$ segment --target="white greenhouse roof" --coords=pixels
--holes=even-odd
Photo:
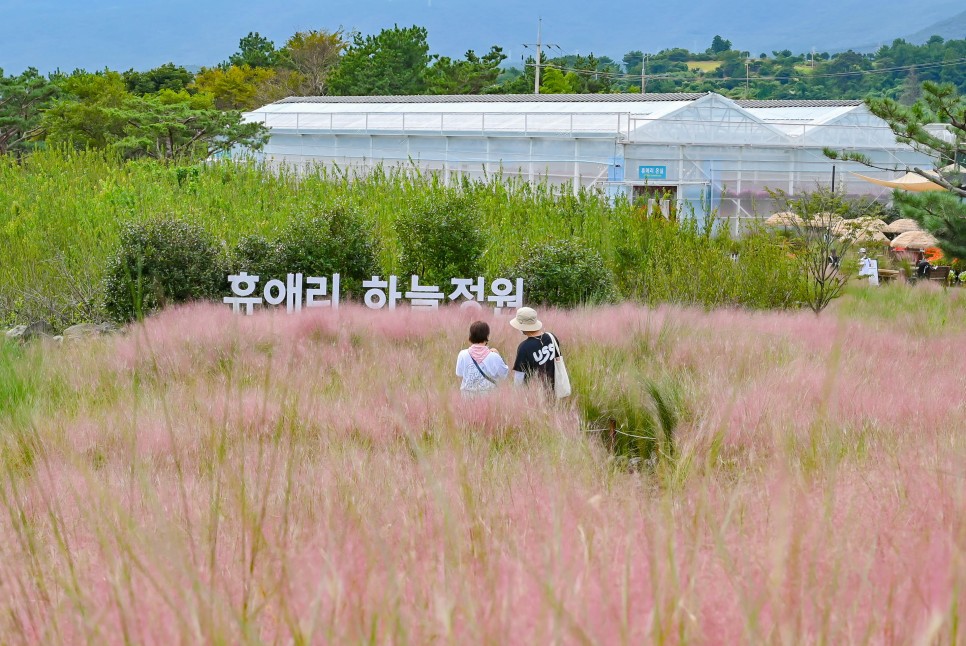
[[[886,124],[871,115],[861,101],[761,101],[735,101],[714,93],[698,94],[678,94],[536,95],[500,95],[333,97],[291,97],[246,113],[245,120],[261,122],[278,132],[304,134],[350,134],[517,136],[615,137],[627,141],[781,145],[801,143],[807,138],[815,146],[820,138],[823,144],[849,143],[861,129],[865,139],[887,147],[897,146]]]
[[[758,107],[743,108],[749,113],[790,135],[796,135],[800,133],[803,126],[815,126],[829,121],[856,109],[856,105],[839,105],[837,106],[792,106]]]

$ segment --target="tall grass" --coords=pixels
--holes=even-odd
[[[796,302],[797,277],[789,273],[787,259],[778,245],[762,236],[736,243],[695,224],[654,223],[625,198],[612,203],[592,190],[574,195],[569,187],[497,177],[486,183],[459,179],[446,187],[439,177],[405,169],[376,169],[364,176],[323,166],[308,172],[284,168],[271,171],[256,165],[227,162],[191,168],[168,167],[151,162],[122,162],[100,152],[46,150],[19,161],[0,160],[0,323],[25,322],[42,318],[61,326],[98,317],[100,280],[123,223],[161,215],[175,215],[201,224],[229,249],[248,234],[276,235],[294,218],[314,215],[340,204],[359,212],[370,225],[379,246],[380,269],[385,275],[399,271],[396,219],[403,212],[459,191],[480,214],[479,223],[488,242],[482,256],[486,274],[496,277],[517,261],[528,244],[575,238],[600,252],[606,264],[617,273],[626,296],[652,302],[673,301],[706,305],[739,304],[757,307],[782,307]],[[728,259],[732,250],[747,250],[739,264]]]
[[[966,290],[956,287],[948,287],[928,281],[921,281],[915,284],[891,283],[872,289],[867,286],[864,279],[859,279],[847,288],[846,297],[835,303],[832,308],[840,316],[851,318],[870,318],[891,321],[921,335],[928,335],[944,331],[960,331],[966,329]]]
[[[452,368],[470,320],[460,310],[371,312],[360,309],[235,317],[223,307],[196,306],[167,311],[120,335],[62,346],[41,344],[0,350],[0,393],[15,393],[0,414],[0,590],[4,603],[0,626],[5,642],[431,643],[959,643],[962,639],[966,482],[962,468],[966,446],[961,353],[966,330],[945,328],[922,335],[908,325],[915,313],[891,318],[625,306],[540,314],[559,337],[581,400],[562,405],[546,401],[539,390],[504,387],[494,398],[463,400]],[[631,414],[653,413],[660,428],[673,429],[673,450],[651,467],[617,459],[578,410],[592,404],[603,410],[623,392]],[[495,317],[491,344],[508,357],[522,337]],[[928,374],[909,365],[909,356],[929,357]],[[654,393],[674,410],[660,411]]]

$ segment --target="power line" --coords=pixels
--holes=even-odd
[[[785,81],[804,79],[831,78],[860,75],[886,74],[901,71],[931,69],[958,65],[966,63],[966,57],[949,61],[914,64],[886,68],[815,74],[811,73],[793,76],[755,76],[755,80],[766,80]],[[637,80],[639,75],[620,72],[611,72],[604,70],[590,70],[563,66],[550,63],[545,63],[542,67],[555,69],[559,71],[607,77],[616,80]],[[750,77],[722,77],[689,75],[685,72],[647,75],[648,80],[658,79],[663,80],[696,80],[718,82],[735,82],[745,80]],[[531,62],[524,65],[533,65]]]
[[[915,69],[927,69],[961,64],[966,62],[966,58],[951,61],[917,64],[880,69],[860,70],[834,73],[814,74],[807,74],[792,76],[756,76],[755,78],[761,80],[794,80],[802,78],[826,78],[868,74],[876,74]],[[623,80],[636,80],[638,75],[619,72],[610,72],[603,70],[592,70],[569,67],[548,63],[542,66],[560,71],[589,74]],[[739,81],[745,78],[743,77],[686,76],[685,72],[649,75],[647,79],[678,79],[687,80],[698,79],[710,81]]]

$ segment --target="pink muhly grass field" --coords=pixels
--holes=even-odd
[[[966,332],[958,328],[920,335],[902,321],[858,320],[806,314],[617,307],[540,313],[562,344],[578,398],[637,397],[651,380],[674,385],[680,407],[673,456],[648,466],[613,458],[593,420],[581,420],[581,402],[550,403],[539,389],[509,387],[483,399],[463,400],[453,370],[472,316],[461,310],[373,312],[359,308],[239,317],[219,306],[172,309],[118,336],[60,347],[33,346],[21,360],[38,384],[31,406],[0,418],[3,464],[0,529],[0,630],[5,642],[520,643],[959,643],[966,569],[966,439]],[[492,344],[510,362],[521,336],[500,318],[489,317]]]

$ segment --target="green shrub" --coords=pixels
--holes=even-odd
[[[399,216],[395,223],[395,230],[398,238],[400,271],[405,275],[419,275],[425,284],[446,285],[451,278],[477,276],[483,273],[482,257],[485,249],[485,237],[481,227],[481,215],[474,201],[463,195],[440,196],[437,192],[425,199],[417,202]]]
[[[121,231],[119,247],[109,261],[104,278],[104,301],[106,311],[112,319],[123,324],[171,304],[218,297],[226,281],[224,262],[219,247],[211,236],[201,227],[178,219],[166,217],[125,225]]]
[[[708,306],[731,305],[763,309],[794,307],[805,301],[805,282],[798,266],[791,257],[786,241],[764,231],[747,231],[744,237],[734,243],[738,254],[736,261],[727,261],[719,273],[720,279],[727,287],[722,293],[722,301],[709,303]]]
[[[179,187],[189,190],[196,190],[198,184],[200,179],[201,168],[198,164],[193,166],[176,166],[173,170]]]
[[[301,273],[312,276],[329,276],[335,273],[340,274],[341,290],[350,294],[360,292],[362,282],[379,273],[375,243],[369,226],[360,215],[338,205],[326,214],[296,218],[284,229],[277,243],[277,251],[273,252],[262,246],[264,267],[275,269],[280,274],[268,277],[283,279],[285,273]],[[249,242],[250,251],[256,251],[260,243]],[[277,263],[272,257],[277,253]]]
[[[607,268],[598,252],[572,239],[541,245],[531,245],[524,248],[523,256],[509,272],[512,277],[524,279],[525,301],[532,303],[567,307],[587,303],[598,303],[614,301],[616,297],[613,276]]]
[[[284,264],[281,247],[278,243],[258,234],[251,234],[242,238],[231,252],[229,260],[230,273],[235,274],[243,271],[251,275],[258,275],[262,281],[283,277],[288,271]]]
[[[736,306],[759,308],[790,307],[803,300],[802,283],[799,269],[789,255],[785,240],[766,231],[748,231],[739,239],[732,238],[726,230],[716,231],[714,214],[701,221],[691,213],[684,213],[676,222],[657,217],[628,218],[621,223],[621,235],[617,236],[614,248],[614,267],[620,292],[625,297],[653,304],[671,302],[705,307]]]

